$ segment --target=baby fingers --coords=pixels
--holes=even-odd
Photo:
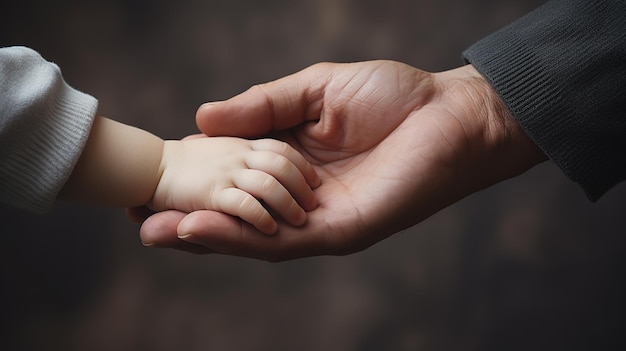
[[[272,151],[259,151],[248,154],[245,160],[246,164],[250,169],[260,171],[272,176],[276,180],[286,189],[302,208],[308,211],[315,209],[318,204],[312,189],[318,185],[320,181],[317,175],[310,164],[298,153],[289,147],[293,153],[287,152],[289,157],[282,154],[278,154]]]
[[[225,213],[238,217],[251,224],[260,231],[266,234],[272,234],[276,233],[278,226],[276,222],[269,213],[257,199],[246,191],[236,188],[225,188],[220,191],[215,208]]]
[[[284,219],[289,223],[295,226],[301,226],[306,220],[306,214],[288,190],[275,178],[271,175],[260,170],[248,169],[238,174],[233,180],[235,186],[262,201]]]
[[[259,151],[267,151],[284,156],[287,159],[296,166],[296,167],[302,174],[311,188],[317,188],[320,184],[320,179],[310,163],[300,153],[287,143],[276,139],[260,139],[254,141],[252,145],[254,150]]]

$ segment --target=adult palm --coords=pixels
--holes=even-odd
[[[481,76],[470,66],[436,74],[430,73],[393,61],[372,61],[347,64],[317,64],[295,74],[270,83],[258,85],[229,100],[202,106],[197,113],[198,128],[207,135],[232,135],[246,137],[271,136],[284,140],[300,151],[314,166],[322,183],[315,191],[320,206],[308,213],[307,223],[301,227],[294,227],[282,222],[278,234],[271,236],[264,235],[238,219],[217,212],[199,211],[189,214],[172,212],[155,214],[144,223],[141,232],[142,242],[161,247],[172,247],[195,251],[215,252],[277,261],[312,255],[347,254],[364,249],[390,235],[415,224],[471,193],[500,180],[521,173],[544,157],[511,119],[495,94]]]

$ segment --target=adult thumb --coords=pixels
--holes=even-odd
[[[287,129],[307,121],[318,119],[321,112],[323,93],[326,81],[320,78],[320,70],[327,71],[329,67],[318,64],[307,68],[299,72],[268,83],[255,85],[244,92],[225,101],[207,103],[200,106],[196,114],[196,122],[199,129],[208,136],[223,136],[256,137],[263,136],[271,132]]]

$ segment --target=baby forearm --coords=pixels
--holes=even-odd
[[[84,150],[69,179],[61,191],[58,199],[79,203],[105,206],[122,207],[130,207],[143,205],[150,201],[160,178],[160,165],[163,149],[163,140],[149,132],[102,117],[97,117]]]

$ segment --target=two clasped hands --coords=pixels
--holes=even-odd
[[[143,223],[140,232],[141,241],[148,246],[178,249],[198,253],[217,253],[277,261],[316,255],[342,255],[362,250],[395,233],[416,224],[449,205],[476,191],[523,172],[546,158],[509,115],[501,100],[479,73],[470,65],[439,73],[429,73],[395,61],[372,61],[344,64],[320,63],[275,81],[254,86],[241,94],[225,101],[204,104],[197,111],[196,122],[203,135],[188,137],[192,141],[206,137],[231,136],[251,139],[264,138],[278,139],[285,143],[260,140],[267,147],[284,156],[281,163],[273,166],[275,182],[264,182],[261,207],[243,199],[227,206],[239,207],[230,211],[195,210],[188,212],[166,210],[154,213],[145,207],[127,209],[128,218]]]

